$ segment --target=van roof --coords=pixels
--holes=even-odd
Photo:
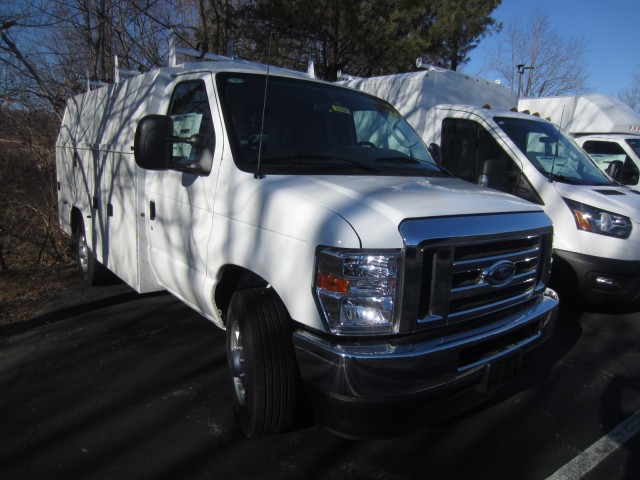
[[[227,61],[186,62],[173,67],[162,67],[157,70],[165,72],[172,76],[205,71],[210,71],[211,73],[228,72],[260,73],[265,74],[268,72],[273,75],[284,76],[296,78],[313,79],[305,72],[301,72],[284,68],[266,65],[258,63],[242,60],[231,60]]]
[[[472,113],[481,117],[488,121],[495,117],[526,118],[533,121],[548,122],[548,120],[539,117],[539,116],[527,113],[514,111],[509,109],[499,108],[496,109],[492,108],[479,107],[471,105],[457,104],[441,104],[434,107],[434,109],[451,110],[458,110],[462,109],[466,112]]]
[[[640,114],[618,99],[607,95],[599,94],[588,94],[586,95],[545,97],[537,98],[524,98],[519,100],[519,109],[529,109],[533,111],[539,111],[541,115],[548,117],[562,128],[574,135],[578,135],[602,133],[617,133],[640,134]]]

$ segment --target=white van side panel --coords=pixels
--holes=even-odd
[[[144,219],[143,189],[146,173],[135,166],[132,149],[135,127],[142,116],[157,109],[164,90],[164,83],[155,78],[158,73],[152,73],[70,98],[57,143],[58,158],[58,179],[61,184],[61,225],[71,235],[70,218],[73,209],[79,210],[84,223],[88,245],[99,261],[140,293],[161,289],[149,267]]]

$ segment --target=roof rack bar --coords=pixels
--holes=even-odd
[[[431,64],[425,63],[423,59],[419,57],[416,61],[416,67],[419,68],[425,69],[431,71],[435,71],[440,73],[444,73],[448,71],[450,70],[448,70],[443,68],[437,67]]]
[[[337,75],[337,80],[354,80],[362,78],[362,77],[355,76],[341,71],[342,70],[338,70]]]
[[[203,60],[222,61],[230,61],[250,65],[256,65],[266,67],[267,65],[261,63],[243,59],[233,55],[233,45],[231,41],[227,45],[227,52],[229,56],[203,52],[193,49],[185,48],[177,46],[177,38],[174,31],[170,30],[168,41],[169,52],[168,55],[168,62],[170,67],[175,67],[178,65],[177,56],[182,55]],[[315,73],[315,68],[312,60],[310,60],[307,68],[307,72],[295,72],[298,73],[306,73],[309,78],[316,78]]]
[[[176,36],[173,30],[170,30],[169,39],[169,66],[174,68],[177,64],[177,56],[178,54],[191,57],[216,61],[232,61],[236,58],[209,53],[202,52],[194,49],[190,49],[177,46]],[[227,46],[228,52],[229,50],[229,46]]]
[[[120,83],[120,77],[131,77],[136,76],[140,74],[140,72],[135,70],[130,70],[119,67],[119,59],[116,54],[114,61],[114,83]]]
[[[197,50],[180,47],[176,47],[176,53],[179,54],[192,57],[196,57],[204,59],[218,61],[229,60],[233,60],[233,58],[215,54],[201,52]]]
[[[91,87],[100,88],[108,85],[109,84],[101,81],[91,80],[87,79],[86,86],[86,92],[91,91]]]

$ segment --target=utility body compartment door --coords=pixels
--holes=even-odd
[[[202,291],[207,272],[207,246],[215,232],[212,232],[216,174],[222,152],[222,126],[214,91],[212,74],[206,73],[178,76],[169,86],[164,100],[158,113],[169,116],[173,119],[174,136],[187,138],[198,133],[206,135],[208,147],[197,149],[185,143],[174,143],[172,161],[177,167],[205,157],[211,171],[203,176],[177,170],[147,171],[145,183],[146,220],[150,262],[158,280],[162,285],[201,313],[205,310],[206,296],[211,294]]]

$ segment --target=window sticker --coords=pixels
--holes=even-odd
[[[178,137],[187,138],[199,133],[203,115],[200,113],[191,113],[187,114],[172,116],[173,123],[174,135]],[[192,153],[192,146],[186,143],[173,143],[173,157],[182,159],[184,161],[189,161]]]
[[[351,112],[348,108],[338,105],[332,105],[331,107],[332,111],[341,113],[350,114],[351,114]]]

